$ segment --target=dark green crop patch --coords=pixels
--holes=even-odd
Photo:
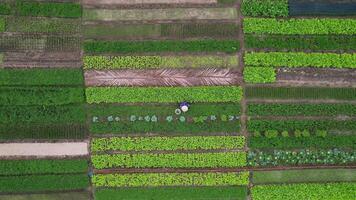
[[[242,5],[242,12],[244,16],[261,17],[286,17],[289,15],[288,0],[243,0]]]

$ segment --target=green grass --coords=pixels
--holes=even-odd
[[[88,165],[87,160],[82,159],[58,160],[41,159],[39,160],[0,160],[0,175],[17,175],[30,174],[34,175],[35,174],[50,174],[73,173],[86,173],[88,170]]]
[[[67,192],[63,193],[64,192],[60,193],[42,194],[22,194],[4,195],[0,195],[0,200],[88,200],[89,198],[89,193],[85,192]]]
[[[2,86],[60,86],[66,86],[64,85],[73,86],[82,86],[84,81],[83,79],[82,70],[78,69],[0,69],[0,77],[1,75],[0,84]]]
[[[299,200],[303,199],[314,200],[355,200],[356,183],[339,183],[317,184],[309,184],[305,184],[275,185],[268,185],[254,186],[252,189],[252,198],[255,200],[264,200],[268,199],[279,200]]]
[[[106,189],[100,189],[95,191],[95,200],[113,200],[117,199],[126,200],[150,200],[154,199],[175,200],[197,200],[208,199],[231,200],[245,200],[247,196],[247,187],[239,187],[227,186],[225,187],[166,187],[148,188],[144,188]]]
[[[289,183],[297,183],[320,182],[356,182],[356,169],[304,169],[302,170],[293,170],[271,171],[254,171],[252,180],[254,185],[261,184],[271,184],[284,183],[282,184]]]
[[[88,178],[86,174],[75,175],[71,174],[65,175],[34,175],[26,176],[0,177],[0,192],[6,193],[13,192],[29,192],[50,191],[74,190],[84,189],[88,187],[89,183]]]
[[[0,87],[0,105],[62,105],[74,103],[84,103],[84,92],[82,88],[68,87],[63,88],[55,87]]]
[[[313,87],[271,87],[251,86],[247,86],[245,93],[247,99],[309,99],[313,100],[314,99],[347,100],[356,100],[356,88],[331,88],[323,87],[319,88]]]
[[[91,41],[89,40],[84,42],[84,49],[85,53],[93,54],[104,53],[119,53],[123,54],[140,53],[145,53],[150,52],[150,53],[173,52],[216,52],[233,53],[238,51],[240,47],[238,40],[212,40],[208,39],[206,40],[193,40],[179,41],[173,40],[151,41]]]

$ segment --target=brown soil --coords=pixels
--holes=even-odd
[[[328,69],[306,68],[282,68],[277,70],[277,83],[286,84],[291,84],[294,86],[302,85],[331,86],[352,86],[356,85],[356,69]]]
[[[40,52],[28,51],[26,52],[6,52],[4,55],[4,60],[3,67],[6,68],[54,68],[58,67],[81,68],[81,52]]]
[[[187,86],[210,85],[236,85],[242,83],[242,76],[234,69],[155,69],[148,70],[117,70],[101,71],[93,70],[85,72],[85,82],[86,86]]]

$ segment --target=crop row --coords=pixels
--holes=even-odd
[[[56,175],[39,175],[17,176],[4,176],[0,177],[0,192],[6,193],[15,192],[28,192],[51,191],[76,190],[81,190],[85,189],[89,186],[89,182],[86,174],[77,174],[79,175],[74,174]]]
[[[0,105],[63,105],[73,103],[80,103],[84,102],[84,93],[82,88],[66,87],[68,88],[48,87],[0,87]]]
[[[222,153],[172,153],[158,154],[154,153],[134,154],[126,154],[104,155],[92,155],[91,160],[93,165],[96,169],[119,168],[202,168],[237,167],[241,167],[246,166],[246,152],[224,152]]]
[[[233,23],[180,23],[176,24],[118,24],[114,26],[108,25],[89,25],[84,27],[84,36],[87,38],[94,38],[99,39],[104,38],[127,39],[144,38],[148,39],[165,38],[175,38],[179,39],[196,38],[236,38],[238,34],[238,25]]]
[[[171,68],[206,68],[210,67],[214,68],[221,67],[238,67],[238,58],[235,56],[215,56],[209,55],[201,56],[84,56],[83,61],[84,69],[136,69]]]
[[[66,123],[85,123],[85,111],[83,105],[77,105],[55,106],[45,106],[42,105],[38,106],[0,106],[0,122],[9,124],[24,123],[49,123],[53,124]]]
[[[124,54],[135,53],[145,53],[149,52],[153,53],[166,52],[215,52],[234,53],[238,51],[240,47],[239,41],[235,40],[215,40],[208,39],[204,40],[198,40],[180,41],[172,40],[150,41],[91,41],[89,40],[84,42],[84,51],[87,53],[120,53]]]
[[[312,87],[271,87],[251,86],[247,86],[246,89],[245,94],[248,99],[260,99],[258,98],[268,99],[323,99],[352,100],[356,100],[356,88],[341,88],[319,87],[320,88]]]
[[[71,86],[83,86],[83,79],[82,70],[78,69],[0,69],[0,77],[1,75],[0,84],[2,86],[58,86],[58,85],[62,86],[66,85]]]
[[[106,151],[114,150],[123,151],[139,151],[162,150],[198,150],[202,149],[206,150],[213,149],[234,149],[243,148],[245,144],[245,137],[241,136],[193,136],[189,137],[124,137],[102,138],[93,138],[91,142],[91,152]]]
[[[244,33],[267,34],[276,34],[305,35],[309,34],[324,35],[332,34],[349,35],[354,35],[356,32],[356,19],[339,19],[335,18],[305,19],[288,19],[284,20],[269,18],[245,18],[243,23],[244,27]]]
[[[276,70],[272,67],[254,67],[246,66],[243,73],[244,77],[244,81],[247,83],[272,83],[276,81]]]
[[[262,0],[264,1],[258,0],[243,0],[241,10],[243,15],[246,16],[259,17],[257,16],[270,17],[287,17],[289,13],[288,2],[288,0]]]
[[[345,151],[336,149],[330,150],[315,150],[304,149],[300,150],[284,150],[262,151],[249,151],[247,158],[249,166],[280,166],[313,165],[342,165],[351,164],[355,163],[356,159],[356,151]]]
[[[242,97],[242,91],[241,87],[235,86],[224,87],[220,86],[211,86],[207,87],[188,87],[190,88],[182,87],[148,87],[144,88],[122,87],[118,88],[112,87],[92,87],[86,88],[86,92],[87,102],[92,104],[93,103],[136,103],[140,102],[149,103],[175,103],[185,101],[192,102],[239,102]]]
[[[356,54],[350,54],[322,53],[318,53],[286,52],[271,52],[267,53],[261,52],[249,52],[245,54],[244,59],[246,65],[254,66],[259,67],[307,67],[330,68],[356,68]]]
[[[38,124],[40,123],[32,124],[28,124],[18,123],[16,124],[0,124],[0,140],[4,140],[27,139],[35,139],[33,138],[40,139],[86,139],[87,127],[83,124],[76,124],[72,123],[62,124]]]
[[[0,35],[0,50],[22,51],[31,50],[54,51],[73,51],[81,49],[81,42],[79,37],[73,36],[59,36],[51,35],[47,36],[41,35],[15,34],[17,35]]]
[[[33,16],[56,17],[73,18],[77,18],[81,17],[82,13],[82,9],[80,4],[74,3],[63,3],[41,2],[34,2],[19,0],[15,1],[2,3],[0,7],[0,14],[5,15]]]
[[[247,187],[241,186],[210,186],[208,187],[165,187],[143,188],[145,187],[137,188],[126,188],[104,189],[97,189],[94,194],[96,200],[105,200],[114,199],[118,197],[124,197],[128,199],[138,199],[142,200],[157,199],[188,199],[192,200],[211,199],[227,200],[231,200],[231,196],[236,200],[245,200],[247,196]]]
[[[331,182],[352,182],[356,181],[356,169],[345,169],[339,168],[341,169],[305,169],[293,170],[289,170],[257,171],[253,171],[253,184],[257,185],[260,184],[275,184],[284,183],[282,184],[289,183],[311,183],[320,182],[324,183]]]
[[[272,138],[262,137],[250,137],[248,146],[253,149],[284,149],[307,148],[312,148],[325,149],[337,147],[340,148],[356,148],[356,136],[350,135],[340,135],[334,136],[327,136],[323,137],[317,136],[289,137],[291,136],[283,137],[285,136],[280,136]]]
[[[290,120],[248,120],[248,130],[252,132],[255,131],[264,131],[271,130],[284,131],[307,130],[340,130],[344,131],[351,130],[356,130],[356,124],[354,120],[339,120],[341,121],[335,120],[296,120],[298,119]]]
[[[229,186],[248,185],[249,181],[249,172],[242,172],[240,173],[143,173],[121,174],[97,174],[93,176],[92,181],[93,185],[97,187],[129,187],[152,186]]]
[[[245,47],[249,49],[265,49],[297,51],[310,50],[336,50],[351,51],[356,49],[356,37],[353,35],[336,35],[299,35],[263,35],[245,34],[244,38],[245,42]]]
[[[84,191],[78,192],[74,191],[67,191],[69,192],[65,192],[57,193],[59,192],[53,193],[44,193],[30,194],[18,194],[14,195],[14,194],[1,195],[2,200],[15,200],[16,198],[19,199],[44,199],[48,200],[63,199],[72,199],[70,198],[77,200],[86,200],[90,199],[90,195],[88,192]]]
[[[355,14],[355,1],[351,0],[341,1],[325,1],[321,0],[317,1],[312,1],[288,0],[289,4],[290,17],[291,16],[354,16]]]
[[[270,185],[266,185],[254,186],[252,189],[252,198],[255,200],[263,200],[267,199],[282,200],[288,199],[289,200],[297,200],[301,199],[316,200],[322,199],[343,200],[355,200],[356,183],[325,183],[321,184],[315,183],[310,183],[308,184],[302,184]]]
[[[352,104],[333,104],[329,103],[317,104],[304,104],[296,103],[298,104],[282,103],[248,103],[248,115],[251,116],[331,116],[346,115],[351,116],[356,115],[356,105]]]
[[[23,17],[18,16],[14,17],[6,17],[6,32],[10,32],[33,33],[52,33],[73,34],[77,34],[81,33],[81,21],[77,19],[72,19],[50,18],[41,18]],[[0,17],[0,31],[1,29],[1,24],[5,22],[2,22]],[[5,24],[4,27],[5,29]]]
[[[0,175],[18,175],[41,174],[52,174],[73,173],[86,173],[88,168],[88,164],[86,160],[82,159],[70,160],[53,160],[45,159],[43,160],[2,160],[0,163]]]

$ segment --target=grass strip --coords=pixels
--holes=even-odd
[[[233,86],[225,87],[227,86],[210,86],[208,87],[148,87],[144,88],[122,87],[118,88],[110,87],[90,87],[86,89],[87,102],[92,104],[93,103],[113,103],[117,102],[128,103],[137,103],[141,102],[148,103],[176,103],[184,101],[195,102],[239,102],[242,96],[242,91],[241,87]]]
[[[236,20],[238,16],[236,8],[168,8],[166,9],[123,9],[119,10],[105,9],[84,9],[83,15],[83,19],[89,21],[93,20],[112,21],[140,21],[163,20],[192,20],[190,19],[199,20]]]
[[[67,124],[53,124],[47,125],[49,124],[36,123],[38,124],[13,124],[15,125],[7,124],[0,124],[0,140],[8,140],[31,139],[44,139],[48,140],[53,139],[85,139],[87,134],[87,127],[83,124],[75,124],[71,123]]]
[[[298,103],[294,104],[288,103],[248,103],[248,115],[251,116],[331,116],[346,115],[351,116],[356,115],[356,105],[352,104],[333,104],[329,103],[315,104],[304,104]]]
[[[1,123],[14,124],[20,123],[24,124],[29,123],[55,124],[68,123],[84,123],[86,118],[84,106],[82,105],[77,105],[55,106],[46,106],[40,105],[42,106],[0,106],[0,119]]]
[[[97,187],[131,187],[154,186],[230,186],[247,185],[249,181],[249,172],[242,172],[240,173],[143,173],[121,174],[98,174],[93,176],[92,181],[93,185]]]
[[[249,49],[264,49],[283,50],[296,51],[311,50],[315,51],[326,50],[338,50],[351,51],[356,49],[356,37],[352,35],[347,36],[341,35],[307,35],[309,36],[301,35],[263,35],[245,34],[244,38],[245,40],[245,47]]]
[[[289,200],[298,200],[300,199],[317,200],[321,199],[326,200],[354,200],[355,196],[356,184],[354,183],[332,183],[316,184],[309,183],[311,184],[300,184],[278,185],[268,185],[254,186],[252,189],[252,198],[255,200],[263,200],[267,199],[282,200],[288,199]]]
[[[82,86],[84,81],[83,79],[82,70],[78,69],[0,69],[0,77],[1,75],[0,84],[2,86],[53,86],[57,85]]]
[[[249,52],[245,54],[244,59],[246,65],[262,67],[305,67],[328,68],[356,68],[356,54],[351,54],[343,53],[345,54],[327,53],[318,53],[288,52],[271,52],[267,53],[261,52]]]
[[[271,87],[251,86],[247,86],[246,89],[245,94],[248,99],[255,99],[259,98],[268,99],[323,99],[346,100],[356,100],[356,88],[331,88],[323,87],[325,88],[307,87]]]
[[[67,175],[63,174],[64,175],[38,175],[20,176],[0,177],[0,192],[8,193],[9,192],[29,192],[50,191],[74,190],[86,189],[89,185],[89,182],[86,174],[75,175],[71,174]]]
[[[289,183],[297,183],[320,182],[352,182],[356,181],[356,169],[304,169],[302,170],[293,170],[271,171],[255,171],[253,174],[253,182],[255,185],[260,184],[271,184],[284,183],[282,184]]]
[[[49,87],[0,87],[0,105],[62,105],[74,103],[80,103],[84,102],[84,92],[82,88],[66,87],[67,88]]]
[[[340,135],[336,136],[332,136],[320,137],[316,136],[302,137],[281,137],[281,136],[273,138],[259,137],[250,137],[248,146],[253,149],[288,149],[305,148],[328,149],[337,147],[338,148],[356,148],[356,136],[350,135]]]
[[[87,192],[68,192],[62,193],[64,192],[60,193],[42,194],[20,194],[4,195],[0,195],[0,199],[3,200],[88,200],[89,198],[89,193]]]
[[[123,168],[220,168],[218,167],[226,168],[241,167],[246,166],[246,152],[224,152],[222,153],[174,153],[158,154],[154,153],[136,154],[126,154],[104,155],[92,155],[91,158],[93,165],[96,169]]]
[[[212,186],[210,187],[168,187],[146,188],[130,188],[104,189],[100,189],[95,191],[95,200],[113,200],[118,198],[123,199],[149,200],[154,199],[161,199],[180,200],[184,199],[195,200],[208,199],[231,200],[245,200],[247,196],[247,187],[231,187],[233,186],[217,187]]]
[[[14,175],[33,174],[31,175],[38,174],[50,174],[73,173],[86,173],[88,169],[87,160],[82,159],[60,160],[53,160],[46,159],[42,160],[0,160],[0,175]]]
[[[253,84],[260,83],[272,83],[276,81],[276,70],[272,67],[245,67],[243,74],[244,75],[244,79],[246,83],[255,83]]]
[[[249,16],[256,17],[260,16],[261,17],[287,17],[289,13],[288,2],[288,0],[243,0],[242,5],[242,14],[245,16]]]
[[[209,67],[213,68],[222,67],[238,67],[238,58],[235,56],[217,56],[209,55],[203,56],[204,55],[200,56],[84,56],[83,61],[84,65],[84,69],[143,69],[166,68],[205,68]]]
[[[179,41],[173,40],[151,41],[91,41],[89,40],[84,42],[84,51],[87,53],[120,53],[124,54],[137,53],[145,53],[149,52],[153,53],[168,52],[216,52],[233,53],[238,51],[240,47],[238,40],[212,40],[208,39],[206,40],[201,40]]]
[[[267,34],[278,34],[301,35],[305,35],[309,34],[322,35],[336,34],[345,35],[354,35],[356,32],[356,20],[354,19],[321,18],[307,19],[295,19],[293,18],[284,20],[269,18],[244,18],[244,33]]]
[[[236,149],[243,148],[245,143],[245,137],[241,136],[193,136],[189,137],[122,137],[100,138],[93,138],[91,142],[91,151],[94,152],[115,150],[120,151],[139,151],[162,150],[198,150],[202,149],[206,150],[213,149]]]

